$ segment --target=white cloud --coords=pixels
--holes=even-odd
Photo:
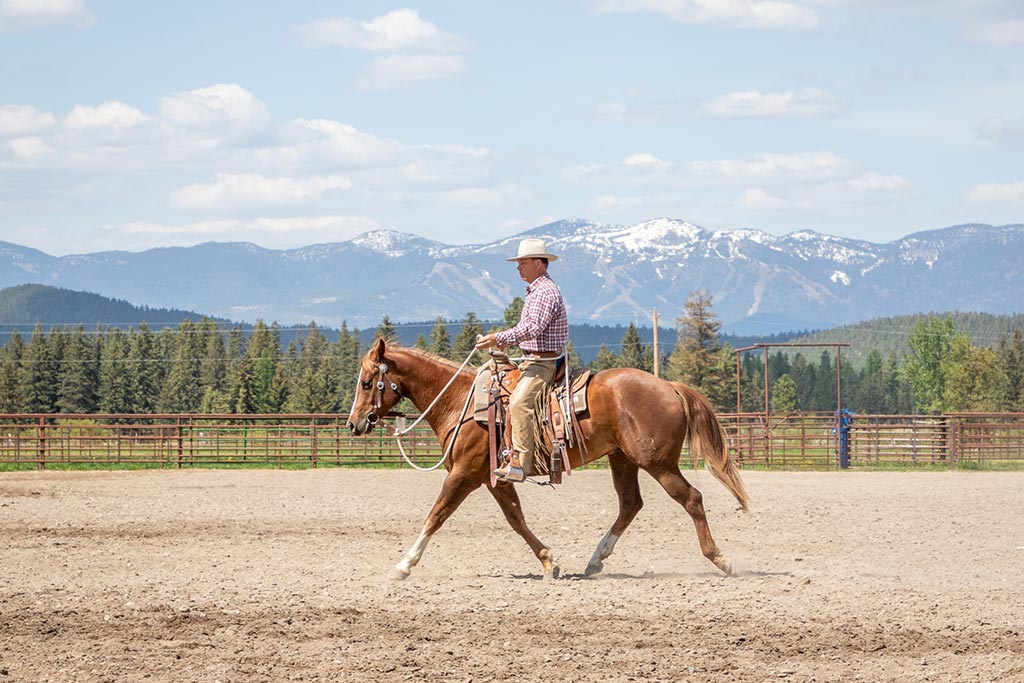
[[[436,80],[450,78],[460,73],[463,69],[463,57],[454,55],[420,54],[397,54],[374,60],[367,72],[360,76],[354,84],[358,90],[392,90],[413,88]]]
[[[302,178],[280,177],[273,178],[252,174],[228,174],[219,176],[216,182],[204,184],[194,184],[181,188],[172,195],[172,204],[178,208],[193,211],[229,212],[246,211],[270,207],[282,207],[306,204],[318,200],[330,191],[349,189],[352,184],[349,178],[342,176],[314,176]]]
[[[790,203],[779,197],[771,194],[761,188],[752,188],[744,191],[739,201],[739,205],[746,209],[757,211],[774,211],[790,208]]]
[[[967,33],[967,41],[973,43],[1000,46],[1024,44],[1024,20],[1006,20],[1004,21],[994,21],[977,24],[971,27]]]
[[[272,167],[284,165],[290,167],[323,168],[374,166],[388,165],[405,162],[409,157],[409,151],[396,141],[360,131],[353,126],[328,119],[298,119],[286,125],[280,133],[280,145],[258,149],[255,156],[263,163]]]
[[[619,162],[574,165],[563,168],[561,174],[562,179],[574,184],[583,185],[655,185],[674,184],[681,181],[682,177],[676,170],[675,164],[664,161],[649,153],[636,153]]]
[[[517,206],[532,199],[533,195],[529,189],[513,184],[506,184],[495,187],[470,187],[447,191],[440,193],[440,202],[447,207],[459,210],[491,210]]]
[[[133,249],[143,249],[150,246],[189,245],[202,241],[216,240],[231,241],[254,241],[267,248],[289,248],[307,245],[316,242],[349,240],[361,233],[381,227],[377,222],[364,216],[301,216],[281,218],[269,218],[263,217],[244,220],[232,219],[175,224],[147,222],[135,222],[103,225],[103,233],[109,238],[112,248],[127,242],[133,245]]]
[[[465,50],[468,46],[463,39],[440,30],[436,25],[421,18],[414,9],[397,9],[368,21],[361,21],[344,17],[325,18],[296,28],[296,32],[307,46],[341,46],[379,52],[448,52]]]
[[[739,159],[697,161],[690,163],[690,170],[697,175],[708,175],[739,180],[745,180],[761,178],[772,178],[783,181],[790,181],[794,179],[825,180],[851,171],[855,166],[852,162],[829,151],[806,153],[784,154],[777,153]]]
[[[189,128],[204,129],[229,127],[233,128],[258,129],[267,125],[269,117],[265,104],[248,91],[236,84],[217,84],[208,87],[178,93],[161,99],[160,104],[161,113],[165,120],[177,125]]]
[[[637,214],[692,216],[693,220],[747,223],[759,215],[769,222],[783,217],[815,217],[832,212],[848,217],[864,218],[890,214],[906,204],[916,193],[917,187],[902,176],[863,169],[852,161],[828,151],[806,153],[767,154],[744,158],[707,160],[673,163],[649,154],[635,154],[620,162],[567,167],[561,176],[569,183],[596,188],[599,193],[591,200],[590,209],[601,220],[611,220],[611,215],[633,220]]]
[[[150,118],[137,109],[121,102],[111,101],[96,107],[80,106],[74,107],[65,119],[65,127],[71,131],[86,131],[92,129],[109,129],[121,131],[149,122]]]
[[[803,118],[833,116],[841,111],[841,106],[835,97],[829,92],[815,88],[805,88],[799,91],[771,92],[750,91],[730,93],[703,103],[698,107],[697,115],[708,117],[780,117]]]
[[[1007,204],[1024,206],[1024,181],[999,184],[982,184],[971,187],[966,196],[968,203],[975,204]]]
[[[86,28],[94,24],[96,19],[87,6],[85,0],[0,0],[0,33],[16,32],[65,25],[71,25],[77,28]]]
[[[21,105],[1,105],[0,110],[0,137],[14,137],[28,135],[45,131],[52,128],[55,124],[55,117],[49,112],[40,112],[31,106]]]
[[[49,162],[57,159],[57,151],[41,138],[32,136],[34,137],[22,137],[11,140],[8,144],[10,150],[13,157],[17,160],[35,164]]]
[[[771,0],[606,0],[597,6],[598,12],[649,12],[665,16],[676,22],[686,24],[704,24],[743,28],[806,30],[817,28],[819,21],[818,15],[814,10],[794,3]]]
[[[978,135],[995,143],[1009,147],[1019,149],[1024,148],[1024,117],[1013,119],[1004,119],[1000,117],[990,117],[982,122],[977,128]]]

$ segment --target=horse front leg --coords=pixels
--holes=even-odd
[[[550,549],[538,539],[527,526],[518,494],[513,485],[509,484],[501,484],[489,490],[497,502],[510,526],[526,541],[542,565],[544,579],[557,579],[560,573],[560,568]]]
[[[405,580],[411,573],[412,568],[418,564],[431,538],[472,491],[483,483],[477,473],[458,472],[453,470],[446,477],[440,493],[425,521],[422,531],[412,546],[395,566],[388,572],[388,577],[393,580]]]

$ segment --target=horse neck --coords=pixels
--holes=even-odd
[[[424,355],[408,354],[404,360],[402,377],[404,393],[410,400],[421,414],[428,408],[455,373],[456,369],[448,364]],[[462,371],[443,396],[425,418],[437,435],[441,436],[454,425],[465,402],[472,385],[472,377]]]

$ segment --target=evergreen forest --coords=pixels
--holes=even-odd
[[[371,336],[346,326],[328,333],[313,324],[284,338],[279,324],[226,327],[224,322],[205,317],[155,329],[144,323],[127,327],[36,325],[29,335],[13,329],[0,349],[0,413],[87,414],[215,413],[219,414],[344,413],[352,402],[359,362],[368,344],[361,338],[396,337],[399,327],[385,316]],[[768,401],[771,412],[834,411],[837,407],[837,381],[841,381],[843,407],[862,414],[905,414],[973,411],[1024,411],[1024,344],[1021,327],[1000,330],[993,346],[975,345],[950,316],[919,316],[907,334],[903,352],[890,348],[860,349],[865,359],[856,367],[845,350],[837,372],[835,347],[768,347]],[[657,368],[661,377],[686,383],[704,393],[721,413],[737,410],[737,362],[739,366],[739,401],[744,413],[764,410],[765,353],[760,348],[740,354],[723,338],[709,293],[697,290],[683,304],[672,345],[662,344]],[[414,345],[461,363],[473,349],[476,335],[485,331],[485,323],[469,311],[453,335],[451,322],[437,319],[428,333],[419,332]],[[619,339],[600,343],[589,365],[594,371],[623,366],[654,371],[654,349],[631,323]],[[505,312],[504,326],[517,322],[523,300],[517,297]],[[581,366],[580,356],[570,343],[570,363]]]

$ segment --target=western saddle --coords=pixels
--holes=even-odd
[[[572,474],[567,450],[577,445],[583,453],[586,449],[578,418],[587,412],[587,386],[592,374],[587,368],[577,368],[567,374],[565,362],[559,362],[550,392],[545,395],[544,404],[538,412],[542,437],[541,451],[534,456],[534,471],[526,472],[527,477],[547,474],[551,484],[561,484],[563,473]],[[493,472],[511,455],[511,434],[508,401],[522,373],[505,353],[492,351],[490,360],[479,369],[474,384],[474,420],[488,427],[491,486],[498,484]]]

